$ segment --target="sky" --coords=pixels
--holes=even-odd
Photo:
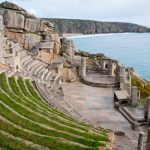
[[[138,24],[150,27],[150,0],[10,0],[8,1],[13,2],[19,5],[31,13],[39,17],[48,18],[63,18],[80,19],[84,19],[102,21],[110,21],[125,22],[129,22]],[[0,0],[1,3],[5,0]]]

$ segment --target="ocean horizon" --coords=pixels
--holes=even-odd
[[[72,35],[67,36],[67,38],[73,40],[75,44],[76,49],[86,51],[92,53],[103,53],[107,56],[117,60],[121,62],[125,67],[133,67],[138,74],[143,78],[150,81],[150,33],[111,33],[109,34],[101,34],[81,35],[76,35],[70,36]]]

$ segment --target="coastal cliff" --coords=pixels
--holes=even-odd
[[[146,32],[150,32],[150,29],[146,27],[135,24],[130,23],[118,22],[107,22],[95,21],[89,20],[71,19],[66,19],[44,18],[47,20],[53,23],[54,25],[54,31],[60,33],[60,34],[67,33],[71,33],[88,34],[106,33],[114,33],[131,32],[136,32],[141,33]]]

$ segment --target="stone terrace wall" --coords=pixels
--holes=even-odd
[[[35,45],[43,39],[43,37],[47,37],[46,38],[54,43],[54,47],[53,49],[57,55],[60,48],[60,40],[58,34],[54,34],[53,31],[53,24],[47,21],[36,17],[30,14],[20,7],[12,3],[8,2],[5,2],[0,4],[0,15],[2,15],[4,20],[5,30],[5,35],[10,39],[19,43],[21,47],[27,50],[31,50]]]

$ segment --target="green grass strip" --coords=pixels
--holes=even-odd
[[[39,136],[35,134],[30,133],[17,128],[10,124],[2,120],[0,120],[0,125],[1,123],[0,129],[9,133],[16,137],[19,137],[26,140],[33,142],[33,143],[48,147],[49,149],[54,150],[67,150],[69,149],[74,150],[78,150],[78,149],[82,150],[91,149],[89,148],[84,148],[80,146],[72,144],[70,144],[66,142],[62,142],[58,139],[54,139],[49,137],[45,137]],[[6,143],[7,145],[9,142],[9,141],[2,141],[3,144],[6,149],[7,147]],[[26,146],[20,145],[23,147],[24,147]],[[20,150],[22,150],[21,148]]]
[[[35,148],[30,148],[32,147],[27,146],[22,142],[16,140],[8,137],[9,136],[4,135],[0,133],[0,149],[3,150],[35,150]],[[0,123],[0,128],[4,125]]]
[[[14,76],[13,76],[8,78],[9,84],[12,90],[15,94],[21,98],[21,100],[25,100],[25,101],[30,103],[30,105],[25,104],[27,103],[21,103],[23,104],[29,108],[35,111],[36,112],[40,113],[45,116],[46,116],[50,119],[58,122],[58,123],[67,125],[67,126],[82,130],[88,132],[88,129],[84,127],[84,128],[79,126],[79,124],[73,125],[75,124],[73,124],[68,120],[63,120],[58,118],[58,116],[54,115],[54,113],[51,115],[45,111],[46,110],[39,108],[41,107],[36,107],[39,105],[34,105],[36,104],[30,102],[27,97],[26,99],[23,94],[22,96],[22,94],[19,89],[19,87],[18,87]],[[35,101],[33,99],[33,98],[29,100]]]
[[[15,124],[16,124],[22,127],[27,129],[44,135],[57,137],[61,137],[65,139],[67,139],[71,141],[72,141],[85,145],[92,147],[97,147],[102,145],[97,141],[91,141],[87,139],[80,137],[82,138],[72,136],[65,133],[60,133],[56,131],[48,129],[41,127],[38,125],[29,121],[30,120],[27,120],[15,114],[11,111],[6,108],[3,104],[0,104],[1,115],[5,118],[6,118]],[[105,146],[103,143],[102,146]]]

